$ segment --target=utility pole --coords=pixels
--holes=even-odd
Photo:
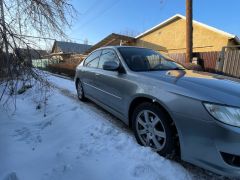
[[[186,0],[186,63],[190,63],[192,60],[193,43],[193,33],[192,16],[192,1],[194,0]]]

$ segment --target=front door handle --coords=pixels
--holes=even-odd
[[[96,76],[100,76],[100,74],[99,73],[95,73]]]

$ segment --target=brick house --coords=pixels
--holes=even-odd
[[[131,45],[150,48],[155,50],[169,54],[181,53],[185,53],[186,49],[186,17],[179,14],[177,14],[157,25],[147,30],[136,37],[132,37],[115,34],[114,33],[106,37],[91,48],[86,52],[90,52],[95,49],[103,46],[112,45]],[[222,47],[226,46],[239,45],[240,41],[237,36],[223,31],[210,26],[199,22],[194,20],[193,23],[193,52],[200,52],[221,51]],[[126,41],[122,41],[123,38]]]
[[[148,47],[153,49],[171,54],[172,53],[182,53],[186,51],[186,17],[176,13],[176,15],[153,27],[147,30],[134,38],[136,38],[136,46]],[[199,22],[194,20],[193,23],[193,52],[198,52],[221,51],[222,47],[226,46],[239,45],[240,41],[237,36],[228,33],[205,24]]]

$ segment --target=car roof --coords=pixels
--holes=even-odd
[[[114,49],[123,48],[121,47],[128,48],[136,48],[149,49],[149,48],[142,47],[136,46],[121,46],[117,45],[119,46],[107,46],[96,49],[95,51],[98,50],[109,49],[109,48]]]

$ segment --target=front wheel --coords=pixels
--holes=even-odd
[[[132,116],[133,128],[135,136],[139,144],[150,147],[161,155],[166,156],[173,155],[175,150],[175,136],[170,124],[169,118],[163,110],[158,106],[154,104],[150,103],[144,103],[136,107],[134,111]]]
[[[77,80],[76,85],[78,99],[82,101],[86,101],[86,99],[84,95],[84,92],[82,84],[80,80]]]

